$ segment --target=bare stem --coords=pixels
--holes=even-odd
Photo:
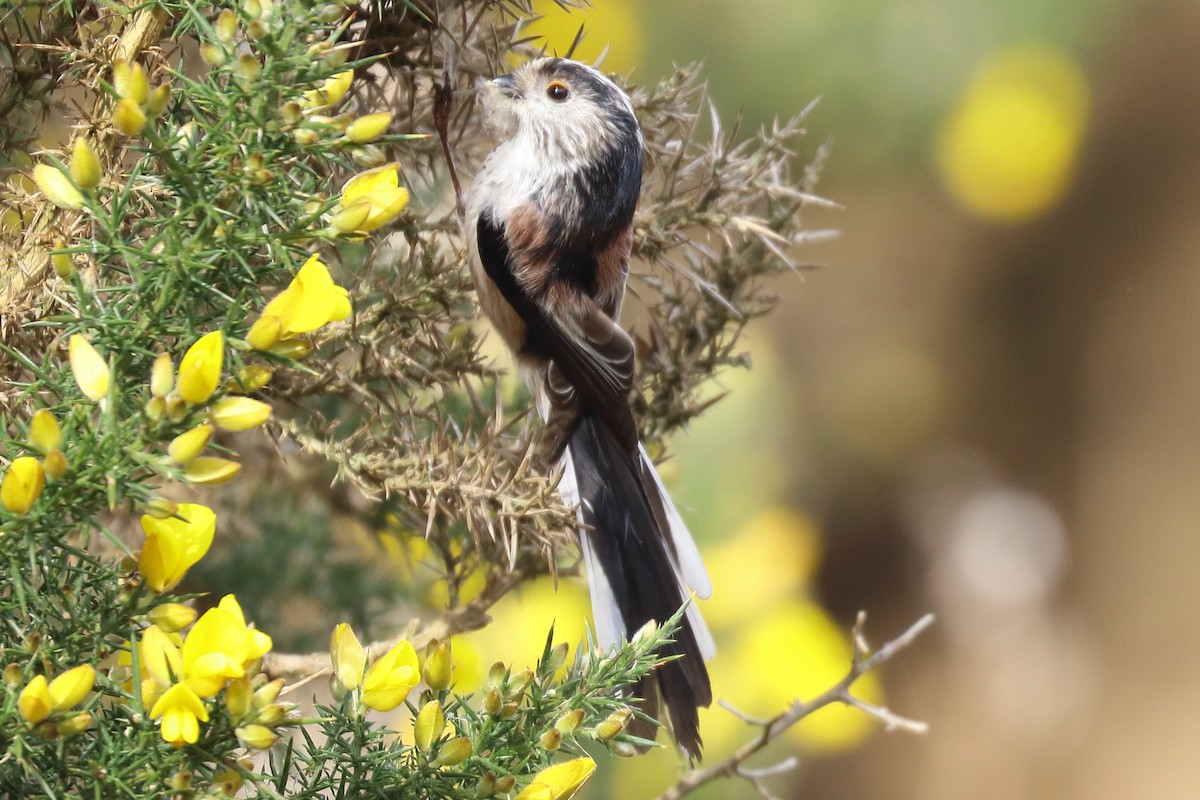
[[[752,771],[743,769],[744,762],[767,746],[792,726],[819,709],[837,702],[856,708],[880,720],[888,730],[898,729],[916,733],[927,732],[927,724],[900,716],[886,708],[867,703],[852,695],[849,690],[859,678],[878,667],[906,648],[934,622],[934,615],[926,614],[904,632],[874,653],[870,652],[863,633],[866,615],[861,611],[853,630],[854,653],[850,670],[844,678],[822,694],[807,702],[797,701],[785,712],[769,720],[754,720],[722,703],[724,707],[747,722],[760,726],[762,731],[723,761],[688,773],[659,796],[659,800],[676,800],[719,778],[740,777],[750,781],[762,797],[770,797],[759,780],[767,775],[791,768],[795,762],[789,759],[772,768]]]

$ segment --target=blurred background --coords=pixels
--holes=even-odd
[[[869,613],[868,635],[877,646],[929,610],[939,615],[934,630],[859,691],[931,726],[927,737],[882,732],[874,721],[840,708],[819,714],[770,751],[760,766],[800,752],[799,769],[768,784],[778,797],[949,799],[1195,797],[1200,790],[1195,714],[1200,705],[1196,572],[1200,557],[1200,423],[1200,3],[1145,0],[804,0],[596,0],[579,58],[593,59],[608,47],[604,68],[651,84],[677,64],[704,60],[713,99],[727,123],[741,110],[748,132],[821,98],[797,147],[797,174],[827,139],[834,145],[818,189],[845,209],[810,211],[810,227],[839,229],[840,237],[796,254],[816,267],[779,282],[782,305],[752,331],[755,368],[723,378],[732,395],[673,444],[672,488],[708,554],[717,589],[704,607],[722,646],[713,668],[716,693],[747,713],[767,715],[828,686],[845,670],[848,628],[859,608]],[[600,769],[589,797],[648,797],[674,780],[675,757],[664,753]],[[716,761],[753,732],[717,708],[704,717],[708,761]],[[544,2],[547,19],[534,27],[564,52],[581,21]],[[564,594],[549,603],[534,590],[505,608],[524,625],[537,609],[566,617]],[[749,784],[725,782],[701,797],[750,797]]]

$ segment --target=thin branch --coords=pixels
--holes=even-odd
[[[859,678],[877,668],[907,647],[934,622],[934,615],[926,614],[899,636],[871,655],[863,633],[866,615],[861,611],[853,630],[854,653],[850,670],[842,680],[822,694],[807,702],[796,702],[790,709],[761,725],[761,733],[741,747],[725,760],[711,766],[689,772],[660,796],[658,800],[676,800],[719,778],[742,777],[751,781],[762,796],[769,797],[759,781],[764,776],[791,766],[786,760],[777,767],[751,771],[743,770],[742,765],[752,756],[762,750],[788,729],[817,710],[834,703],[841,703],[858,709],[880,720],[888,730],[898,729],[920,733],[928,731],[924,723],[902,717],[886,708],[867,703],[853,696],[849,690]],[[744,719],[751,720],[722,702],[722,706]]]

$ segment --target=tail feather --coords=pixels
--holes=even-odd
[[[627,454],[599,418],[583,412],[570,441],[568,468],[573,467],[574,488],[578,493],[583,521],[593,529],[583,536],[583,552],[589,576],[598,631],[603,644],[605,633],[625,636],[652,620],[662,622],[672,616],[689,597],[688,584],[695,579],[703,589],[708,580],[694,545],[643,451]],[[711,705],[711,688],[704,660],[714,650],[711,637],[693,603],[675,635],[675,641],[661,648],[662,656],[678,656],[658,668],[655,674],[678,744],[694,759],[699,758],[701,745],[697,707]],[[619,619],[621,630],[612,630]]]

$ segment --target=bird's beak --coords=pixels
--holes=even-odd
[[[511,99],[515,99],[520,96],[516,88],[513,76],[509,74],[505,74],[496,77],[489,82],[498,92]]]

